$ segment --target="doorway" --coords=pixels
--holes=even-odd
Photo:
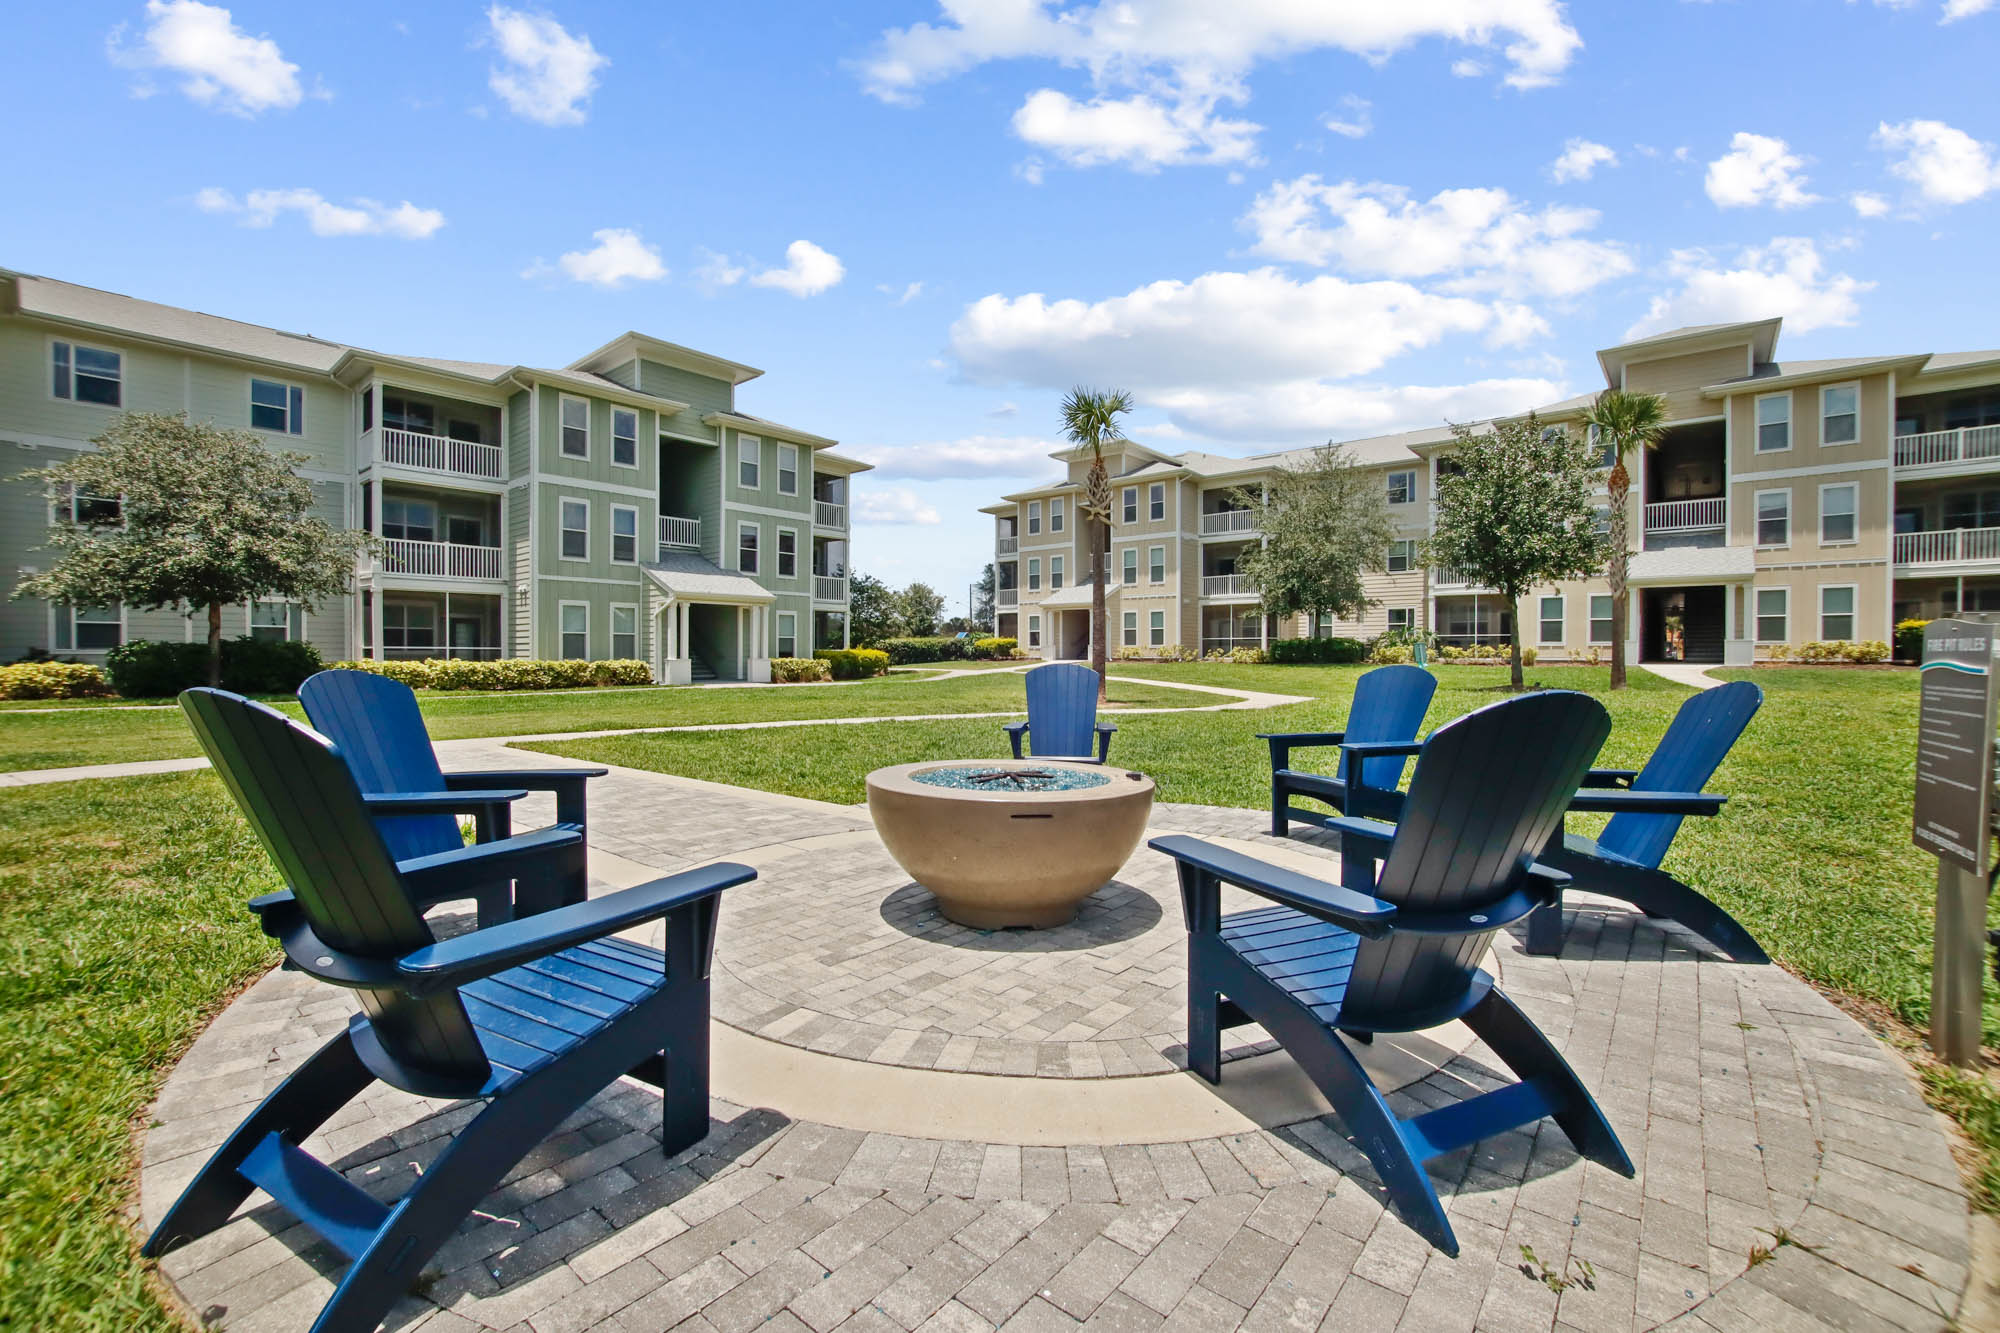
[[[1724,660],[1725,618],[1725,589],[1718,585],[1695,587],[1640,589],[1641,605],[1640,661],[1721,664]]]

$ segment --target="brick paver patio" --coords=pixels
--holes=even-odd
[[[1776,968],[1731,966],[1676,929],[1583,900],[1564,960],[1530,958],[1506,935],[1495,958],[1508,992],[1543,1026],[1596,1094],[1641,1170],[1631,1181],[1579,1160],[1553,1126],[1503,1135],[1430,1164],[1464,1251],[1447,1260],[1383,1210],[1365,1161],[1331,1121],[1311,1118],[1218,1137],[1044,1146],[901,1135],[894,1104],[873,1130],[815,1123],[808,1087],[784,1110],[714,1101],[711,1137],[676,1159],[657,1153],[658,1098],[642,1085],[616,1083],[531,1156],[444,1249],[390,1327],[447,1330],[1050,1329],[1736,1329],[1948,1327],[1967,1279],[1967,1210],[1944,1128],[1882,1045],[1808,987]],[[593,846],[661,871],[728,854],[758,864],[763,878],[726,898],[715,986],[717,1019],[766,1040],[852,1060],[1041,1080],[1115,1077],[1138,1099],[1178,1073],[1179,906],[1163,859],[1142,848],[1115,886],[1065,934],[969,936],[938,920],[872,841],[864,812],[618,770],[593,794]],[[165,1087],[145,1137],[142,1203],[148,1224],[238,1117],[349,1016],[349,1001],[294,974],[271,973],[239,998],[198,1041]],[[335,1256],[268,1204],[165,1260],[162,1269],[195,1314],[233,1330],[304,1330],[329,1292]],[[429,1161],[469,1110],[378,1088],[310,1145],[370,1192],[393,1197]],[[1407,1112],[1494,1082],[1496,1064],[1476,1043],[1393,1095]],[[1156,826],[1258,841],[1256,812],[1162,806]]]

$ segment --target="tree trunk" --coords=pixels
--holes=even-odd
[[[1509,597],[1510,615],[1510,685],[1513,690],[1518,691],[1524,688],[1520,626],[1518,612],[1518,597]]]
[[[1621,457],[1609,477],[1607,487],[1610,506],[1610,539],[1613,547],[1607,570],[1607,579],[1613,602],[1613,617],[1609,688],[1616,691],[1627,686],[1626,633],[1628,614],[1629,537],[1627,511],[1630,478]]]
[[[208,684],[219,689],[221,681],[222,608],[219,603],[211,602],[207,607],[208,615],[207,638],[209,651],[208,674]]]
[[[1087,539],[1091,543],[1092,611],[1091,648],[1092,667],[1098,673],[1100,684],[1099,703],[1104,703],[1108,700],[1105,566],[1104,545],[1109,533],[1102,520],[1093,518],[1088,526]]]

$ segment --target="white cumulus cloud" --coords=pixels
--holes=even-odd
[[[643,240],[638,231],[627,228],[606,228],[593,231],[594,248],[563,253],[552,267],[539,259],[522,273],[523,278],[539,278],[560,275],[574,281],[614,291],[631,282],[657,281],[665,278],[669,271],[656,248]]]
[[[1614,167],[1618,165],[1617,153],[1606,145],[1574,136],[1566,141],[1563,151],[1549,167],[1549,176],[1558,183],[1588,180],[1599,166]]]
[[[801,239],[792,242],[786,249],[787,262],[785,266],[768,268],[749,276],[749,282],[754,285],[780,289],[802,299],[825,291],[838,284],[844,276],[844,267],[838,258],[809,240]]]
[[[1857,215],[1863,218],[1875,218],[1885,215],[1890,209],[1890,202],[1880,195],[1864,191],[1856,191],[1849,195],[1849,201]]]
[[[1853,325],[1859,313],[1859,297],[1876,285],[1843,273],[1830,273],[1813,240],[1799,237],[1777,237],[1766,246],[1745,248],[1730,261],[1698,248],[1673,252],[1667,273],[1679,285],[1653,298],[1646,315],[1626,332],[1627,339],[1686,325],[1784,317],[1791,332],[1805,332],[1824,327]]]
[[[1331,132],[1349,138],[1363,138],[1372,131],[1372,105],[1368,99],[1350,94],[1342,97],[1339,111],[1326,113],[1321,119],[1321,124]]]
[[[1157,400],[1185,430],[1210,437],[1290,441],[1353,438],[1483,419],[1524,410],[1529,406],[1559,400],[1567,391],[1562,381],[1539,377],[1492,378],[1458,385],[1398,385],[1297,381],[1245,390],[1188,389],[1160,394]]]
[[[1709,164],[1705,179],[1706,193],[1718,207],[1727,208],[1770,204],[1780,209],[1799,208],[1819,201],[1806,189],[1807,181],[1802,171],[1805,160],[1792,152],[1784,139],[1740,131],[1733,136],[1729,152]]]
[[[205,212],[237,216],[244,226],[269,227],[283,214],[295,213],[304,219],[314,235],[331,237],[381,235],[410,239],[427,239],[447,223],[440,210],[419,207],[408,201],[392,205],[366,198],[356,198],[343,205],[328,200],[313,188],[255,189],[240,199],[228,190],[209,186],[195,196],[196,205]]]
[[[1144,94],[1079,102],[1058,91],[1044,88],[1031,94],[1013,116],[1012,128],[1017,136],[1073,165],[1083,167],[1112,163],[1147,172],[1166,165],[1253,161],[1258,124],[1216,116],[1213,98],[1187,97],[1168,104]]]
[[[489,87],[518,115],[547,126],[581,125],[586,119],[585,105],[598,84],[598,71],[610,62],[584,34],[572,34],[550,16],[493,4],[487,11],[490,39],[500,59],[489,71]]]
[[[267,36],[252,37],[237,26],[229,9],[195,0],[147,0],[145,26],[135,47],[123,45],[123,25],[113,30],[107,49],[113,61],[127,68],[161,70],[181,77],[180,90],[197,103],[244,117],[297,105],[305,95],[298,76],[300,66],[285,59],[278,44]]]
[[[855,514],[858,521],[871,524],[934,526],[941,522],[941,516],[934,506],[906,487],[891,488],[867,487],[856,494]]]
[[[1941,23],[1949,23],[1985,12],[1993,6],[1996,0],[1946,0]]]
[[[955,439],[894,446],[865,446],[848,450],[855,456],[875,465],[879,477],[936,480],[1032,475],[1050,470],[1049,454],[1066,447],[1061,440],[1037,436],[976,434]]]
[[[1890,166],[1891,172],[1909,184],[1924,202],[1949,206],[1968,202],[2000,188],[2000,158],[1996,158],[1995,147],[1941,121],[1913,119],[1896,124],[1881,123],[1873,139],[1878,147],[1897,156]]]

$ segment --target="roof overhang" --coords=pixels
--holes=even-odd
[[[701,419],[703,423],[713,426],[727,426],[762,437],[778,438],[807,445],[815,450],[837,446],[838,441],[762,419],[724,411],[706,413]]]
[[[764,374],[760,369],[632,331],[628,331],[566,367],[573,371],[602,372],[638,358],[648,359],[737,385]]]
[[[1597,358],[1608,386],[1617,387],[1622,384],[1622,371],[1628,364],[1725,348],[1746,342],[1751,345],[1755,364],[1773,361],[1782,320],[1774,317],[1766,320],[1709,326],[1666,333],[1621,344],[1598,351]]]
[[[1675,548],[1637,552],[1631,559],[1627,582],[1633,586],[1672,586],[1746,582],[1755,575],[1755,558],[1753,549],[1740,546]]]
[[[834,453],[829,449],[817,449],[812,456],[812,464],[815,471],[836,475],[852,475],[875,469],[875,465],[853,458]]]
[[[698,572],[644,565],[644,571],[649,581],[667,594],[671,600],[698,603],[733,605],[765,605],[775,601],[775,595],[747,576],[717,569],[716,573]]]
[[[1044,609],[1056,610],[1089,609],[1094,606],[1093,585],[1088,582],[1069,586],[1042,599],[1038,606]],[[1105,593],[1107,605],[1118,598],[1122,585],[1107,584]]]
[[[1880,358],[1814,370],[1763,376],[1753,376],[1704,386],[1701,391],[1705,398],[1720,399],[1735,394],[1750,392],[1759,393],[1813,383],[1833,383],[1870,375],[1894,372],[1921,367],[1929,358],[1929,353]]]

